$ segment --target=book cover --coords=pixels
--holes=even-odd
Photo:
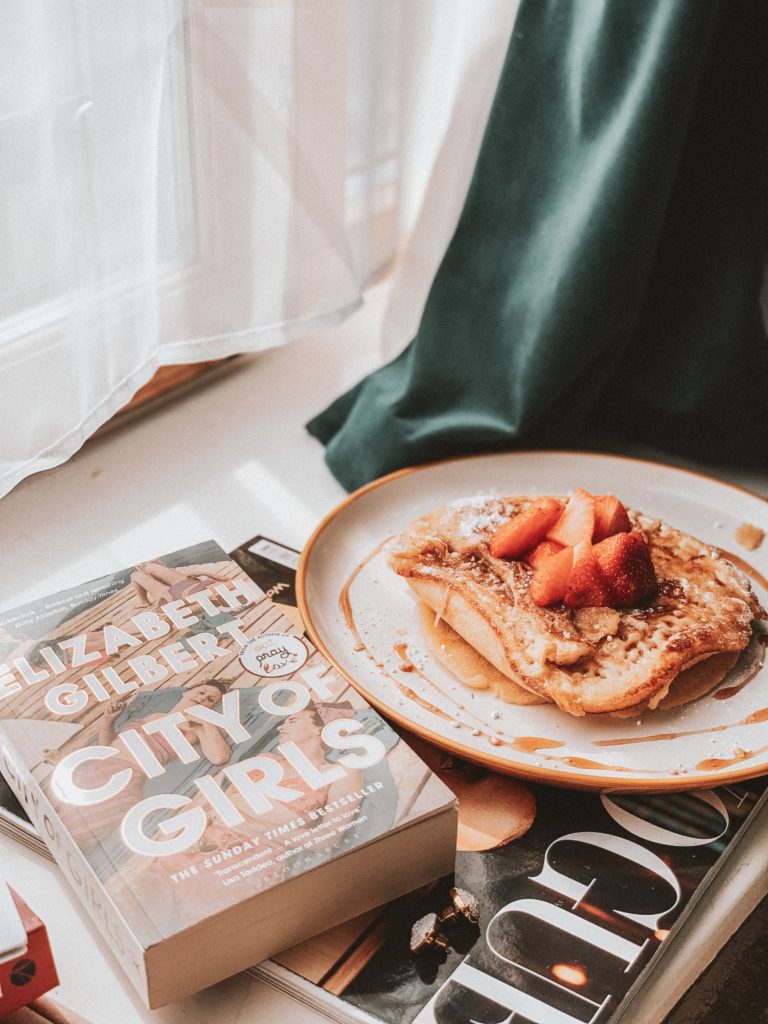
[[[441,874],[453,863],[454,797],[372,709],[338,676],[271,599],[212,541],[124,570],[0,615],[5,658],[0,670],[0,769],[142,996],[153,1006],[203,987],[319,929],[323,921],[335,923]],[[204,963],[194,965],[193,952],[205,950]],[[333,889],[343,875],[352,888]],[[358,874],[369,883],[353,889]],[[269,930],[253,927],[269,918]],[[419,856],[403,856],[410,846]]]

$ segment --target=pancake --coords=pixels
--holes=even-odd
[[[525,562],[493,558],[488,544],[495,531],[530,502],[529,498],[482,497],[445,506],[416,521],[389,546],[388,565],[408,582],[415,594],[507,679],[572,714],[633,713],[660,705],[677,676],[713,655],[738,654],[750,641],[753,620],[763,613],[746,577],[735,566],[695,538],[639,512],[628,510],[634,528],[644,533],[660,586],[652,604],[628,609],[570,609],[563,605],[537,607],[528,594],[532,571]],[[701,669],[695,686],[704,686]]]
[[[443,619],[438,617],[430,607],[420,601],[419,614],[421,630],[437,660],[468,688],[478,690],[489,690],[504,703],[521,706],[549,703],[546,699],[526,689],[503,674],[484,658]],[[739,658],[739,653],[724,653],[705,656],[693,666],[683,669],[673,680],[667,693],[658,704],[659,709],[666,710],[690,703],[704,696],[720,684]],[[632,717],[642,712],[645,708],[636,706],[613,713],[618,717]],[[579,611],[611,612],[613,609],[580,609]],[[588,617],[581,616],[587,628]]]
[[[739,659],[739,653],[723,653],[706,656],[692,666],[683,669],[673,680],[665,696],[658,702],[657,707],[662,710],[667,710],[685,705],[701,698],[718,686]],[[618,717],[633,717],[641,713],[648,705],[613,712]]]
[[[547,703],[546,698],[534,693],[512,680],[484,658],[429,606],[421,602],[419,609],[421,630],[436,658],[467,687],[477,690],[490,690],[504,703],[523,705]]]

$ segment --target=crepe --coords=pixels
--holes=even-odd
[[[572,714],[631,713],[658,706],[680,674],[714,655],[738,655],[750,641],[753,620],[763,613],[746,577],[735,566],[695,538],[636,511],[629,510],[633,528],[644,533],[660,587],[651,605],[626,609],[570,609],[563,605],[537,607],[528,594],[532,571],[525,562],[493,558],[488,543],[500,526],[529,504],[530,498],[481,497],[444,506],[416,521],[393,542],[388,553],[388,564],[409,583],[415,594],[507,679]]]

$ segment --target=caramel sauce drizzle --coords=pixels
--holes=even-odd
[[[492,747],[506,747],[578,769],[632,773],[632,768],[590,760],[582,757],[547,754],[542,751],[565,747],[565,742],[530,736],[507,738],[489,731],[487,723],[450,697],[407,655],[408,640],[397,641],[392,647],[400,662],[400,671],[416,674],[428,687],[434,689],[455,708],[454,717],[393,676],[375,657],[360,634],[351,604],[350,589],[362,570],[379,554],[390,540],[391,535],[377,545],[353,570],[339,593],[339,606],[354,641],[354,651],[365,654],[375,667],[386,676],[405,698],[446,721],[458,723],[462,713],[474,720],[473,734],[484,736]],[[687,736],[704,735],[768,721],[768,707],[756,711],[739,721],[696,730],[660,733],[648,736],[626,737],[592,741],[597,748],[667,741]],[[697,763],[696,768],[701,771],[717,771],[753,757],[768,750],[768,745],[753,751],[740,750],[731,758],[710,758]],[[724,549],[716,548],[721,554],[768,591],[768,580],[746,561]],[[715,699],[726,700],[736,695],[760,669],[759,664],[752,675],[737,686],[723,688],[715,694]],[[643,769],[644,774],[670,775],[667,769]],[[768,633],[757,638],[763,646],[768,646]],[[398,630],[398,636],[406,635]]]
[[[723,557],[735,565],[750,578],[761,585],[764,589],[768,590],[768,579],[744,559],[726,549],[719,547],[714,547]]]
[[[632,772],[631,768],[580,758],[543,753],[543,751],[565,747],[564,742],[541,737],[527,736],[509,738],[499,734],[501,730],[489,731],[487,722],[470,711],[447,694],[408,656],[408,640],[401,640],[394,643],[393,650],[400,663],[400,671],[416,674],[427,686],[435,690],[456,709],[454,716],[434,704],[398,679],[377,660],[360,633],[352,606],[350,590],[360,573],[383,549],[392,537],[388,537],[373,549],[354,569],[340,591],[338,602],[345,622],[354,642],[353,649],[357,652],[365,654],[368,659],[397,689],[405,698],[446,721],[471,726],[474,735],[483,735],[492,747],[504,747],[529,754],[537,754],[541,759],[572,767],[599,771]],[[652,774],[666,774],[665,770],[647,770]],[[459,722],[464,715],[474,721],[466,723]],[[399,630],[398,635],[405,635]]]
[[[673,740],[685,736],[708,735],[714,732],[719,732],[742,726],[757,724],[768,721],[768,708],[763,708],[736,722],[719,725],[701,729],[677,732],[660,733],[655,735],[609,739],[594,741],[594,745],[604,747]]]
[[[747,751],[739,748],[732,758],[711,758],[703,760],[696,765],[697,769],[704,771],[716,771],[750,759],[754,757],[768,749],[767,745],[752,751]]]

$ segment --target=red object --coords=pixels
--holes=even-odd
[[[565,545],[575,546],[582,541],[591,541],[595,527],[595,497],[579,487],[569,498],[562,514],[546,534],[547,538]]]
[[[530,584],[530,592],[533,602],[538,606],[542,607],[563,601],[566,591],[573,563],[573,548],[565,547],[562,551],[549,558],[535,571]]]
[[[567,606],[576,608],[590,606],[595,607],[611,605],[612,594],[610,586],[597,560],[592,545],[587,542],[581,542],[574,550],[574,562],[568,582],[564,600]]]
[[[525,557],[525,561],[535,570],[539,568],[546,561],[563,550],[563,545],[551,540],[545,540],[537,544]]]
[[[596,517],[593,541],[597,543],[611,536],[621,532],[629,532],[632,528],[626,509],[617,497],[610,495],[596,496],[595,503],[595,513]]]
[[[544,538],[547,531],[560,518],[563,506],[559,501],[553,498],[542,498],[534,501],[525,509],[499,528],[490,540],[490,550],[493,557],[517,559]]]
[[[593,547],[592,551],[611,589],[611,599],[610,604],[614,607],[633,607],[641,604],[655,594],[657,582],[649,548],[642,533],[634,531],[629,533],[620,533],[606,539]]]
[[[0,963],[0,1019],[35,1000],[59,983],[45,926],[16,893],[11,889],[11,894],[27,934],[27,948],[25,953]]]

